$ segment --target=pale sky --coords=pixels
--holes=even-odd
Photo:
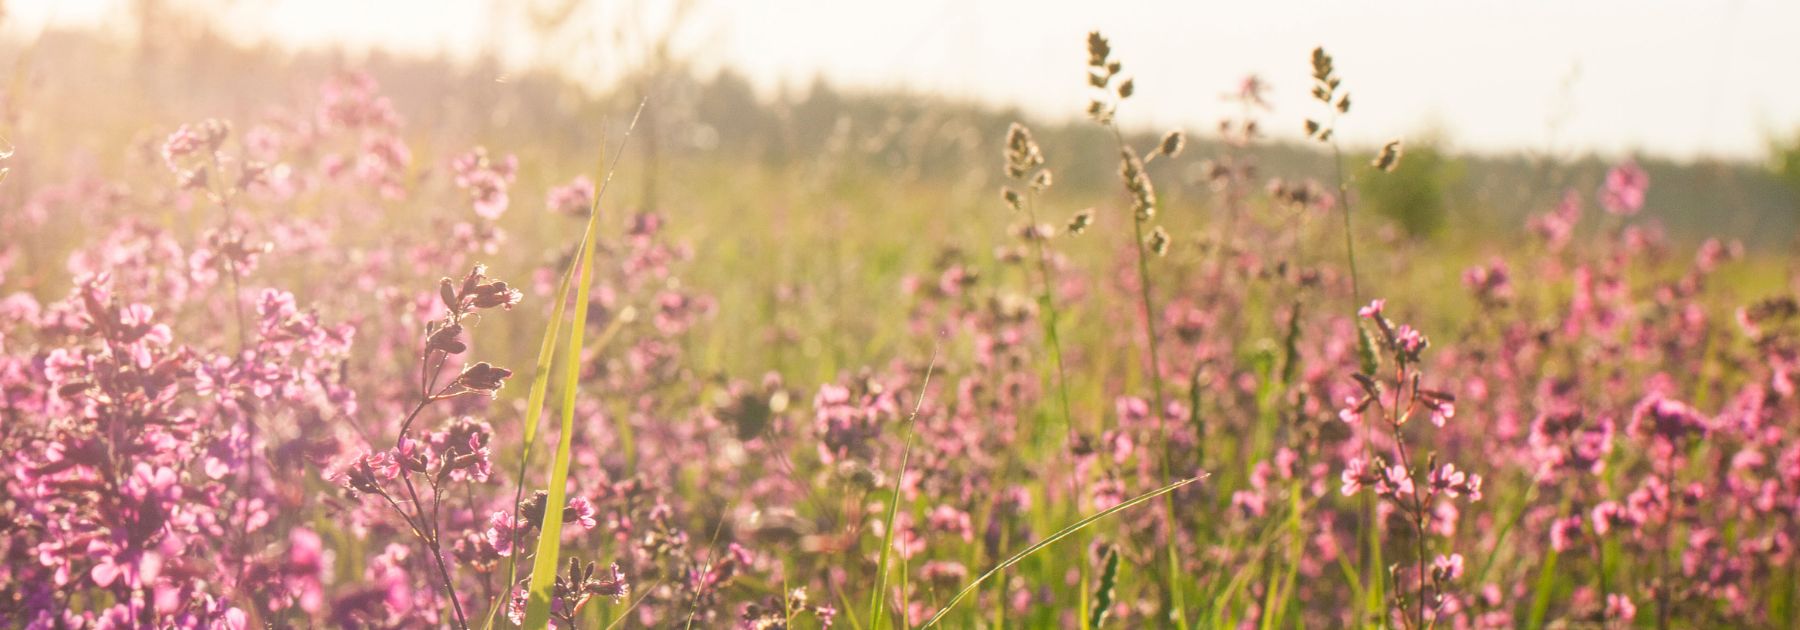
[[[1079,117],[1085,103],[1084,34],[1096,28],[1106,33],[1140,89],[1121,117],[1127,122],[1209,131],[1230,110],[1218,97],[1252,72],[1272,84],[1275,111],[1264,123],[1278,137],[1299,138],[1300,119],[1310,111],[1307,55],[1318,44],[1330,51],[1356,106],[1339,130],[1348,141],[1370,143],[1439,130],[1463,150],[1639,151],[1679,158],[1706,156],[1761,159],[1769,133],[1800,131],[1800,3],[1780,0],[1624,1],[1237,0],[1233,2],[1002,0],[929,0],[870,2],[856,0],[703,0],[679,47],[704,67],[737,66],[769,93],[784,85],[804,87],[816,74],[849,86],[902,87],[1015,106],[1045,117]],[[519,29],[497,27],[488,0],[246,0],[227,14],[235,37],[299,46],[340,45],[467,57],[498,31],[514,54],[532,46]],[[11,14],[0,28],[10,37],[29,37],[46,24],[119,23],[123,0],[2,0]],[[584,15],[609,32],[625,24],[655,23],[651,9],[600,10]]]

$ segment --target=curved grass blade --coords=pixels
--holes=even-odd
[[[1008,558],[983,574],[966,586],[947,602],[944,607],[925,623],[924,627],[936,626],[951,612],[958,603],[988,579],[1002,571],[1020,562],[1024,559],[1104,518],[1164,495],[1191,483],[1204,479],[1207,475],[1202,475],[1174,482],[1130,499],[1082,519],[1064,528]]]
[[[570,274],[576,290],[575,306],[560,384],[562,395],[562,420],[557,449],[547,484],[547,502],[533,565],[524,628],[544,628],[548,626],[552,592],[560,558],[561,515],[565,504],[575,403],[592,273],[594,244],[598,229],[599,204],[611,180],[624,147],[644,108],[642,102],[626,131],[621,146],[593,200],[588,223],[575,264],[578,270]]]

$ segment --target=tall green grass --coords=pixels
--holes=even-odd
[[[530,592],[523,624],[524,628],[544,628],[548,626],[551,602],[560,555],[561,515],[565,505],[572,433],[590,288],[592,282],[593,252],[599,224],[600,204],[616,170],[619,158],[644,109],[641,102],[595,194],[581,245],[566,277],[572,280],[575,291],[575,307],[559,382],[562,395],[561,423],[557,449],[547,481],[547,499],[530,581]],[[551,370],[547,369],[554,358],[541,355],[531,388],[540,411],[543,397],[537,394],[546,388]],[[553,350],[560,321],[552,320],[543,348]],[[570,285],[564,283],[557,296],[556,312],[560,312],[568,299]],[[535,425],[537,419],[534,413],[530,422]]]

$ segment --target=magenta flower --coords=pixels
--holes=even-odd
[[[1447,556],[1439,555],[1433,560],[1433,575],[1435,579],[1441,582],[1453,581],[1460,578],[1464,571],[1464,557],[1460,554],[1452,553]]]
[[[1367,465],[1364,459],[1357,457],[1352,457],[1346,463],[1346,468],[1341,474],[1341,493],[1345,496],[1350,496],[1360,491],[1368,476]]]
[[[1608,593],[1605,604],[1605,618],[1629,622],[1635,619],[1637,610],[1631,599],[1626,595],[1619,593]]]
[[[551,213],[582,217],[588,213],[592,205],[595,194],[595,183],[585,176],[578,176],[568,184],[551,189],[546,198],[547,208]]]
[[[1551,523],[1549,532],[1551,548],[1559,552],[1569,551],[1583,537],[1583,519],[1578,516],[1567,516],[1556,520]]]
[[[510,155],[498,161],[491,160],[484,146],[476,148],[452,160],[451,168],[455,175],[454,184],[468,194],[478,215],[489,220],[497,219],[508,207],[510,202],[508,190],[516,175],[517,159]]]
[[[1633,160],[1628,160],[1609,170],[1599,193],[1600,203],[1609,213],[1620,216],[1634,216],[1643,206],[1649,181],[1647,173]]]
[[[563,522],[568,523],[575,523],[580,525],[583,529],[590,530],[597,526],[596,511],[594,506],[586,497],[576,496],[569,499],[563,513]]]
[[[1364,318],[1373,319],[1382,315],[1385,305],[1385,299],[1376,298],[1372,300],[1367,306],[1361,307],[1358,311],[1359,316]]]
[[[484,537],[500,556],[504,557],[512,555],[515,534],[519,528],[510,511],[501,510],[491,513],[488,522],[488,527],[484,533]]]

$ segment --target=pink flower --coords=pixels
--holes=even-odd
[[[1362,413],[1371,401],[1368,397],[1346,397],[1345,402],[1346,406],[1338,411],[1338,416],[1341,421],[1350,424],[1355,424],[1361,421],[1362,417]]]
[[[516,177],[517,159],[510,155],[499,161],[490,160],[485,148],[477,147],[452,161],[452,169],[455,174],[454,182],[456,186],[468,192],[477,214],[489,220],[497,219],[507,208],[510,202],[507,189]]]
[[[1454,553],[1447,556],[1441,555],[1434,559],[1433,566],[1433,577],[1439,581],[1451,581],[1460,578],[1464,570],[1464,558],[1459,554]]]
[[[1424,349],[1427,340],[1424,335],[1409,325],[1402,324],[1395,331],[1395,340],[1401,350],[1408,354],[1415,355]]]
[[[1466,481],[1466,474],[1457,470],[1453,464],[1447,464],[1429,474],[1429,481],[1434,491],[1444,492],[1453,498],[1457,496],[1459,486]]]
[[[1634,216],[1643,206],[1649,181],[1647,173],[1633,160],[1628,160],[1611,169],[1607,174],[1599,195],[1600,203],[1609,213],[1620,216]]]
[[[489,526],[484,533],[484,537],[501,557],[512,556],[515,532],[519,528],[511,513],[506,511],[494,511],[489,518]]]
[[[1373,300],[1366,306],[1359,309],[1358,313],[1360,317],[1372,319],[1381,315],[1385,306],[1385,299],[1378,298]]]
[[[1627,622],[1634,620],[1638,610],[1629,597],[1623,594],[1615,593],[1609,593],[1606,598],[1605,617],[1609,619],[1614,619]]]
[[[580,525],[583,529],[590,530],[597,526],[596,509],[590,501],[582,496],[576,496],[569,499],[563,513],[563,522],[568,523],[575,523]]]
[[[547,209],[552,213],[576,216],[585,216],[590,209],[595,195],[595,184],[585,176],[578,176],[568,184],[551,189],[546,198]]]
[[[928,516],[928,524],[931,530],[937,532],[948,533],[959,537],[966,541],[972,541],[974,535],[971,515],[950,505],[938,505]]]
[[[1443,401],[1430,405],[1430,420],[1432,424],[1440,428],[1445,426],[1447,420],[1455,416],[1455,407],[1453,403],[1447,401]]]
[[[1555,520],[1550,527],[1550,538],[1552,549],[1561,552],[1569,550],[1574,544],[1580,540],[1583,534],[1583,526],[1582,519],[1578,516],[1569,516]]]
[[[1403,466],[1395,465],[1386,469],[1382,487],[1378,488],[1378,493],[1383,495],[1390,494],[1397,496],[1405,496],[1414,493],[1414,483],[1408,471]]]
[[[1345,470],[1341,474],[1341,493],[1345,496],[1353,495],[1361,489],[1367,475],[1367,463],[1361,458],[1354,457],[1348,460]]]

